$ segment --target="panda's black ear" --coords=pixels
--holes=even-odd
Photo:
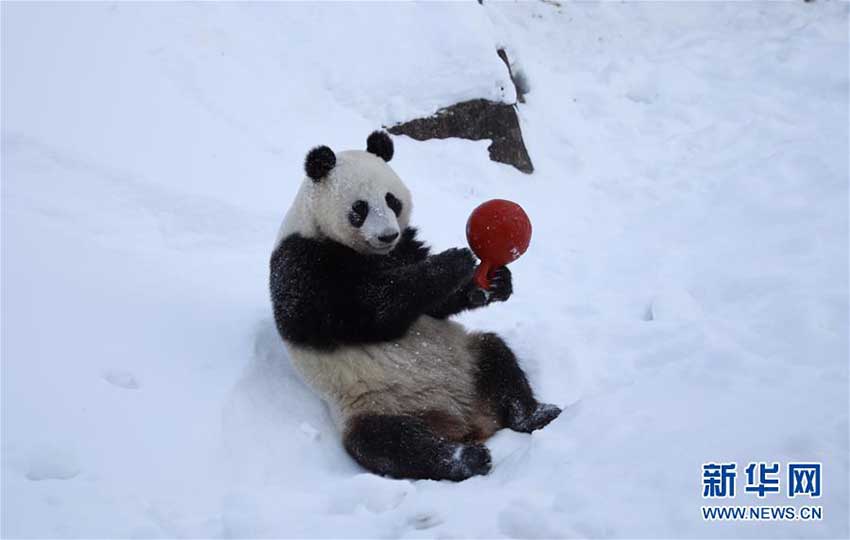
[[[388,134],[382,131],[374,131],[367,139],[367,151],[382,158],[385,162],[389,162],[392,158],[394,153],[394,148],[393,143]]]
[[[315,182],[319,181],[327,175],[334,167],[336,163],[336,157],[333,151],[326,145],[316,147],[309,151],[306,157],[304,166],[306,174]]]

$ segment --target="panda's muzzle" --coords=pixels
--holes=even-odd
[[[377,237],[380,241],[386,244],[390,244],[397,239],[399,235],[399,231],[391,231],[393,232],[388,232],[384,234]]]

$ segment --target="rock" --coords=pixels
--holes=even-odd
[[[512,165],[522,172],[530,174],[534,169],[524,143],[518,119],[514,105],[482,99],[477,99],[458,103],[439,110],[431,116],[412,120],[387,128],[390,133],[397,135],[406,135],[417,140],[440,139],[455,137],[473,140],[491,139],[492,142],[488,149],[491,160]]]

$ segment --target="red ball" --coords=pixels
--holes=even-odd
[[[488,285],[487,275],[490,270],[506,265],[520,257],[527,250],[531,238],[532,228],[529,218],[522,208],[514,202],[500,199],[495,199],[486,202],[475,208],[469,218],[466,229],[468,242],[473,252],[481,259],[482,263],[477,272],[475,278],[479,285],[486,289]]]

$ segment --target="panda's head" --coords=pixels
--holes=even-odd
[[[311,222],[314,234],[332,239],[361,253],[374,254],[387,254],[393,249],[409,221],[412,205],[410,192],[388,164],[392,157],[394,150],[392,141],[386,133],[377,131],[368,136],[366,151],[351,150],[335,153],[327,146],[316,147],[308,153],[305,162],[306,179],[302,189],[307,198],[299,203],[306,206],[307,217]]]

